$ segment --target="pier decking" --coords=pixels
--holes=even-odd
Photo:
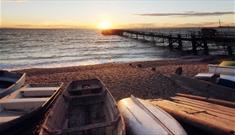
[[[200,33],[194,34],[196,33],[188,34],[179,34],[171,33],[165,34],[167,33],[152,32],[148,32],[132,30],[118,29],[111,29],[109,30],[103,30],[102,33],[104,35],[116,35],[135,39],[143,41],[152,42],[156,42],[160,39],[162,40],[162,44],[163,43],[169,44],[167,46],[171,49],[177,49],[181,51],[183,51],[183,47],[185,46],[190,47],[193,54],[196,55],[198,54],[198,51],[203,49],[204,54],[207,55],[209,54],[209,50],[214,47],[218,47],[221,46],[226,50],[227,54],[231,56],[234,55],[235,41],[235,37],[234,35],[230,35],[223,33],[219,33],[213,32],[213,29],[205,29]],[[191,42],[191,45],[187,44],[184,44],[185,41]],[[214,44],[211,46],[207,45],[209,44]]]

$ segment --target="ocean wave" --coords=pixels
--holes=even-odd
[[[127,40],[101,40],[93,42],[99,44],[105,43],[109,43],[122,42],[131,42]]]

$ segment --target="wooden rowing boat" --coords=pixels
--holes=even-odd
[[[196,127],[202,131],[204,131],[212,135],[235,135],[235,113],[234,102],[225,101],[221,100],[207,98],[193,95],[181,94],[177,94],[176,96],[172,97],[168,100],[164,99],[151,100],[150,102],[155,105],[160,107],[169,113],[173,116],[178,120],[185,123],[185,124]]]
[[[40,120],[45,112],[50,106],[53,102],[57,96],[59,92],[62,85],[61,83],[53,83],[49,84],[28,84],[12,93],[6,96],[0,100],[0,134],[8,135],[9,134],[19,134],[25,130],[30,128],[34,124]]]
[[[166,112],[160,108],[156,106],[154,106],[147,101],[136,98],[133,96],[129,97],[131,98],[126,98],[119,101],[118,104],[119,109],[123,116],[127,126],[127,130],[129,134],[138,135],[185,135],[187,134],[180,124],[171,116]]]
[[[121,115],[120,114],[115,101],[111,94],[101,81],[97,79],[93,79],[89,80],[80,80],[71,82],[68,86],[58,98],[56,102],[45,119],[39,131],[39,135],[53,135],[55,134],[72,135],[125,135],[125,125]]]
[[[235,89],[227,87],[221,85],[213,84],[213,83],[202,80],[199,80],[191,77],[175,75],[172,75],[171,77],[177,84],[183,88],[184,88],[188,90],[192,90],[202,92],[200,93],[206,94],[207,98],[214,98],[226,100],[231,101],[235,101]]]
[[[23,86],[25,81],[25,77],[26,75],[24,72],[23,74],[19,73],[9,72],[4,70],[0,70],[0,98],[2,98],[7,95]]]

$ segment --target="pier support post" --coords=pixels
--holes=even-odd
[[[207,55],[209,54],[209,50],[208,45],[206,39],[203,39],[203,44],[204,50],[204,54]]]
[[[173,44],[172,39],[170,34],[168,38],[169,48],[172,49],[173,49]]]
[[[178,34],[178,49],[181,50],[182,50],[182,41],[181,36],[182,35]]]
[[[192,51],[194,55],[197,55],[197,47],[195,37],[195,35],[191,35],[192,41],[191,40],[192,44]]]
[[[227,47],[228,55],[231,56],[233,55],[233,51],[231,46],[229,45],[227,45]]]
[[[155,39],[153,35],[151,35],[151,41],[154,42],[155,42]]]

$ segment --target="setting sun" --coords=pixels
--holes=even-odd
[[[110,22],[106,20],[101,22],[100,22],[98,26],[99,29],[110,29],[112,26],[111,22]]]

